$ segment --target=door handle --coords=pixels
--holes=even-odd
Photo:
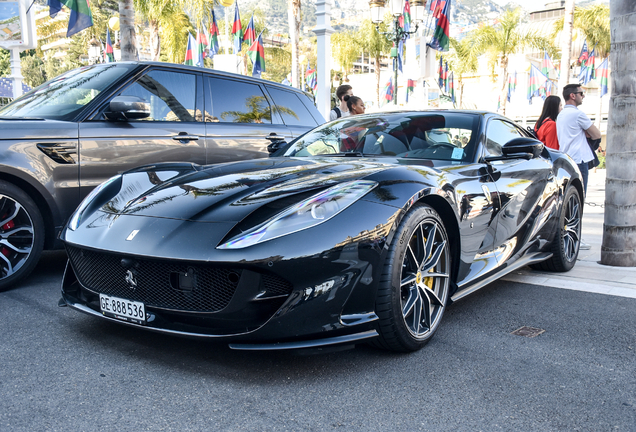
[[[193,135],[189,135],[185,133],[179,133],[181,134],[172,137],[173,140],[183,142],[195,141],[199,139],[199,136]]]
[[[283,136],[278,135],[275,133],[271,133],[271,134],[265,137],[267,139],[271,141],[274,141],[285,140],[287,139]]]

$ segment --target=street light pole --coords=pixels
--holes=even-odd
[[[403,15],[405,0],[388,0],[391,14],[393,17],[393,27],[391,31],[385,32],[380,32],[379,25],[383,20],[385,9],[385,0],[370,0],[369,5],[371,12],[371,20],[376,26],[376,30],[380,34],[384,35],[393,45],[390,56],[393,58],[394,82],[394,90],[393,99],[394,105],[397,105],[397,91],[398,87],[397,83],[398,75],[398,49],[400,41],[404,41],[408,36],[416,33],[418,29],[419,23],[423,21],[424,14],[425,0],[414,0],[410,2],[411,8],[411,19],[415,24],[414,30],[410,31],[406,31],[400,26],[399,17]]]

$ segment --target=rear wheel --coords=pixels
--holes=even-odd
[[[14,185],[0,180],[0,292],[7,289],[30,274],[42,253],[44,242],[44,231],[42,217],[34,201],[23,191]]]
[[[405,352],[419,350],[432,338],[442,318],[449,295],[451,262],[449,244],[445,227],[436,211],[427,205],[418,205],[404,218],[391,244],[380,285],[376,302],[376,311],[379,317],[379,337],[373,344],[386,349]]]
[[[570,185],[566,191],[562,208],[559,217],[557,233],[551,245],[551,251],[553,255],[550,259],[534,265],[532,267],[538,270],[557,272],[566,272],[574,267],[579,252],[581,233],[582,207],[583,205],[578,191],[574,186]]]

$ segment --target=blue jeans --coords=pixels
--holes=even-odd
[[[582,176],[583,181],[584,185],[584,195],[586,196],[588,180],[589,172],[588,162],[585,162],[577,164]]]

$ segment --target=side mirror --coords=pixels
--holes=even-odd
[[[109,111],[105,112],[105,115],[112,120],[125,120],[146,118],[150,116],[150,105],[142,98],[135,96],[115,96],[110,102],[109,107]]]
[[[284,140],[277,140],[272,142],[267,146],[267,150],[270,155],[271,156],[278,151],[282,149],[288,145],[288,143]]]
[[[502,148],[502,152],[504,156],[512,157],[514,154],[516,158],[520,154],[527,154],[531,156],[530,158],[536,158],[541,154],[544,148],[544,144],[540,141],[533,138],[523,137],[515,138],[507,142]]]

